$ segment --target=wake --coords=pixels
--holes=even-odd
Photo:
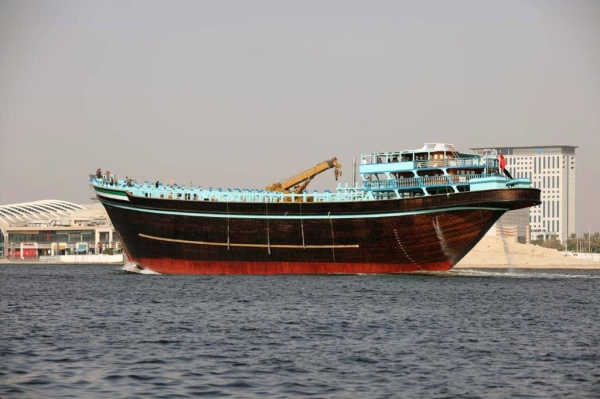
[[[505,271],[490,271],[466,269],[464,270],[452,270],[447,273],[458,276],[489,277],[527,278],[537,278],[560,279],[596,279],[600,278],[600,275],[589,273],[591,274],[581,273],[576,274],[566,273],[561,273],[542,271],[536,271],[534,272],[530,270],[524,271],[517,271],[514,269],[508,269]]]
[[[119,270],[125,271],[130,273],[145,274],[155,275],[159,275],[160,273],[154,271],[149,269],[145,269],[141,267],[134,262],[128,262]]]

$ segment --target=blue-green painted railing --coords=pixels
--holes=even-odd
[[[158,188],[154,184],[133,182],[130,186],[123,179],[112,184],[105,182],[100,179],[90,179],[93,186],[120,192],[128,191],[135,196],[165,199],[176,199],[194,201],[246,202],[283,202],[287,201],[314,202],[360,201],[365,198],[365,192],[362,187],[354,187],[338,185],[336,192],[329,191],[295,194],[285,194],[281,192],[273,192],[255,189],[206,189],[199,187],[167,186],[160,184]]]
[[[207,189],[172,185],[157,185],[146,182],[142,184],[135,182],[128,183],[122,179],[112,183],[96,178],[91,178],[90,182],[95,186],[107,190],[113,190],[117,194],[128,191],[135,196],[166,199],[176,199],[194,201],[251,202],[283,202],[287,201],[320,202],[357,201],[373,198],[368,195],[369,191],[377,192],[397,190],[407,192],[425,187],[441,187],[454,185],[471,184],[471,180],[492,177],[501,177],[496,174],[475,174],[471,175],[451,175],[429,176],[385,180],[363,181],[363,187],[355,187],[338,185],[336,192],[329,191],[295,194],[285,194],[281,192],[273,192],[255,189]]]
[[[402,178],[390,180],[383,180],[365,181],[364,184],[366,190],[371,190],[375,191],[380,190],[387,190],[406,189],[426,187],[462,184],[469,184],[472,179],[496,176],[496,174],[474,174],[472,175],[451,175],[429,176],[409,178]]]

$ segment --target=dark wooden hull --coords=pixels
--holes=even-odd
[[[449,270],[468,252],[506,211],[540,204],[540,191],[536,189],[502,189],[393,200],[350,202],[288,203],[234,203],[156,199],[128,196],[129,202],[100,198],[123,241],[130,259],[141,266],[161,273],[190,274],[316,274],[393,273]]]

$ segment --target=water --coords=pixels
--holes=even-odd
[[[387,397],[468,398],[600,398],[600,271],[494,271],[475,270],[425,275],[295,276],[172,276],[131,273],[112,266],[0,265],[0,398],[74,398],[282,397],[383,398]]]

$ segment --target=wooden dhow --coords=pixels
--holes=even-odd
[[[307,186],[316,175],[333,168],[336,179],[341,175],[341,166],[336,158],[325,161],[291,178],[260,189],[206,189],[117,179],[100,171],[90,177],[90,182],[121,238],[129,258],[142,268],[168,274],[326,274],[393,273],[449,270],[472,248],[506,211],[540,205],[540,190],[531,188],[529,179],[514,179],[507,172],[501,155],[492,150],[477,154],[458,153],[452,145],[435,143],[416,150],[361,154],[359,170],[361,184],[338,186],[335,191],[307,192]]]

